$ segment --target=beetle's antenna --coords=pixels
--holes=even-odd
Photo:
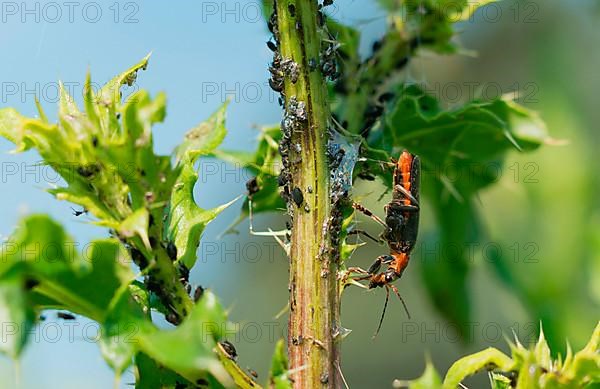
[[[376,331],[372,338],[373,339],[375,339],[377,336],[381,328],[385,314],[387,307],[387,306],[389,299],[389,289],[386,284],[386,297],[385,301],[384,306],[380,320]]]

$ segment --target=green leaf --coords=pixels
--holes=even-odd
[[[505,376],[497,373],[491,372],[489,376],[490,380],[491,388],[494,389],[511,389],[511,380]]]
[[[59,199],[71,201],[82,206],[99,219],[101,224],[115,228],[133,213],[145,207],[150,209],[157,220],[163,216],[156,206],[167,202],[176,175],[170,165],[170,158],[154,155],[151,130],[153,124],[163,121],[166,114],[166,97],[161,93],[153,100],[146,91],[138,91],[125,103],[121,104],[120,87],[133,81],[139,69],[146,68],[148,56],[136,65],[113,79],[96,94],[92,91],[91,78],[88,72],[84,93],[85,113],[81,112],[62,85],[60,89],[59,114],[58,124],[48,123],[46,119],[30,119],[22,116],[12,109],[0,109],[0,134],[15,143],[19,152],[35,147],[46,164],[58,172],[67,184],[66,188],[56,188],[49,191]]]
[[[417,379],[408,381],[402,381],[398,380],[394,381],[394,387],[398,387],[412,389],[442,389],[442,383],[441,378],[433,365],[429,359],[427,361],[425,370],[422,376]]]
[[[199,379],[207,379],[208,372],[226,386],[232,386],[232,380],[220,362],[214,350],[217,342],[225,333],[227,324],[225,314],[223,310],[212,293],[207,291],[182,323],[175,330],[165,331],[141,329],[134,337],[138,344],[139,349],[162,365],[176,372],[190,381],[195,382]]]
[[[544,124],[534,112],[525,109],[512,101],[504,100],[496,100],[489,102],[475,101],[458,108],[450,110],[443,110],[435,99],[415,86],[409,86],[399,92],[400,98],[391,104],[381,126],[370,133],[369,144],[372,148],[383,150],[395,157],[403,147],[420,156],[425,172],[440,179],[445,177],[455,188],[460,195],[477,190],[493,182],[495,178],[492,173],[482,168],[484,163],[500,162],[503,155],[506,151],[514,149],[526,151],[534,150],[549,139]],[[454,172],[460,179],[450,180],[444,172]]]
[[[110,80],[98,93],[98,105],[113,106],[121,102],[120,88],[126,84],[130,86],[134,84],[137,78],[137,74],[139,70],[145,70],[147,67],[151,53],[150,53],[134,66]]]
[[[35,322],[35,313],[32,307],[31,302],[26,289],[26,278],[18,268],[13,268],[10,272],[6,273],[0,277],[0,323],[2,323],[2,334],[3,338],[0,344],[0,352],[9,356],[15,360],[19,357],[26,343],[29,334]]]
[[[180,389],[182,385],[188,385],[182,388],[192,388],[196,386],[174,372],[156,363],[154,360],[143,353],[137,353],[135,360],[135,372],[136,380],[135,389]]]
[[[99,345],[104,358],[118,376],[130,366],[138,350],[138,346],[135,336],[140,332],[145,331],[149,332],[154,330],[147,310],[147,306],[140,305],[140,299],[134,296],[140,297],[141,291],[134,295],[131,286],[128,281],[121,285],[120,289],[114,296],[108,308],[104,319],[102,323],[102,331]]]
[[[483,369],[496,368],[503,371],[510,371],[513,366],[512,360],[507,356],[495,348],[489,348],[482,351],[462,358],[454,363],[450,368],[447,373],[443,383],[443,389],[454,389],[467,377]]]
[[[92,242],[87,249],[85,259],[77,253],[78,245],[69,238],[61,227],[46,216],[31,216],[23,221],[16,232],[2,247],[3,262],[0,280],[0,305],[5,307],[2,311],[7,315],[6,322],[20,322],[21,328],[27,329],[33,324],[33,310],[52,309],[63,309],[78,313],[102,323],[112,300],[123,284],[132,281],[134,277],[128,265],[124,260],[122,249],[118,242],[111,240]],[[19,342],[2,351],[16,356],[27,340],[27,332],[22,335]],[[8,318],[9,313],[12,319]]]
[[[227,103],[225,103],[214,113],[206,120],[186,133],[184,141],[175,149],[175,157],[177,164],[186,163],[194,163],[199,156],[207,155],[214,151],[222,142],[225,137],[227,132],[225,126]]]
[[[600,322],[598,322],[588,344],[580,351],[575,354],[571,360],[566,360],[563,370],[563,375],[569,378],[572,382],[577,383],[582,386],[589,383],[600,383]]]
[[[4,266],[13,268],[17,266],[23,274],[36,281],[35,292],[61,303],[64,308],[97,320],[101,321],[115,294],[124,282],[131,282],[134,278],[121,246],[117,241],[112,240],[96,241],[87,246],[84,258],[77,253],[79,245],[66,235],[62,227],[46,216],[31,216],[23,221],[16,232],[2,248],[7,259]]]
[[[129,216],[117,226],[115,226],[122,237],[131,238],[138,236],[143,242],[147,249],[151,249],[148,235],[149,219],[149,214],[148,210],[144,208],[140,208]]]
[[[119,242],[111,240],[93,242],[85,259],[74,253],[67,236],[61,227],[46,216],[32,216],[22,222],[15,235],[2,247],[3,260],[0,274],[0,312],[6,321],[18,323],[27,330],[34,323],[33,303],[38,302],[37,309],[65,309],[88,317],[100,323],[102,327],[101,350],[106,360],[119,374],[129,366],[137,352],[142,351],[163,365],[192,381],[214,377],[226,385],[231,381],[214,351],[217,341],[223,337],[227,328],[225,313],[212,293],[206,292],[183,323],[174,331],[160,330],[152,324],[147,309],[138,304],[147,300],[146,293],[138,283],[131,289],[134,278]],[[22,339],[15,336],[15,341],[1,351],[17,357],[26,340],[25,332]],[[25,289],[26,280],[35,280],[32,293]],[[34,298],[32,304],[28,296]]]
[[[23,151],[29,149],[32,145],[32,143],[27,141],[22,130],[25,118],[18,113],[14,108],[2,108],[0,111],[0,135],[14,143],[17,147],[17,152]]]
[[[552,362],[550,349],[545,338],[544,333],[542,328],[540,328],[540,332],[538,341],[534,349],[534,354],[537,364],[547,370],[552,370]]]
[[[188,269],[192,268],[196,261],[196,251],[199,245],[201,236],[208,223],[209,223],[236,200],[206,211],[198,206],[193,195],[194,187],[198,179],[198,175],[195,170],[194,165],[199,156],[210,154],[222,141],[226,133],[225,126],[225,112],[227,104],[225,104],[209,118],[209,119],[187,133],[185,142],[175,151],[179,174],[172,191],[168,213],[168,224],[167,239],[175,244],[177,251],[177,260],[185,264]]]
[[[284,341],[281,338],[276,345],[274,354],[272,358],[271,367],[269,375],[269,387],[275,389],[290,389],[292,386],[289,377],[288,363],[286,350]]]

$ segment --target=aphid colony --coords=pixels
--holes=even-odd
[[[296,84],[304,67],[310,72],[320,69],[324,77],[335,78],[336,68],[335,54],[339,44],[331,40],[324,40],[322,50],[319,58],[309,58],[306,65],[297,63],[290,58],[283,58],[280,49],[280,35],[277,23],[277,5],[275,0],[273,13],[268,22],[268,27],[273,35],[273,40],[268,41],[267,45],[273,52],[273,60],[269,67],[270,76],[269,85],[274,91],[281,94],[279,101],[281,105],[285,107],[285,112],[281,124],[282,137],[280,141],[279,148],[282,160],[282,168],[277,182],[282,189],[281,193],[288,206],[288,212],[292,217],[295,208],[301,208],[306,212],[310,212],[310,208],[304,202],[304,194],[301,188],[293,187],[291,181],[291,170],[292,164],[291,155],[302,153],[302,145],[292,142],[295,133],[302,133],[308,122],[306,103],[298,100],[296,96],[286,96],[284,88],[286,79],[293,84]],[[326,0],[318,5],[317,16],[318,25],[326,31],[325,22],[326,18],[322,8],[333,4],[333,0]],[[299,19],[298,8],[293,4],[288,4],[287,11],[289,17]],[[296,19],[295,28],[301,32],[303,23]]]

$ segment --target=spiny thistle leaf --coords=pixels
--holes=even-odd
[[[404,381],[399,380],[395,380],[393,386],[396,388],[421,389],[441,389],[442,385],[441,377],[440,376],[430,360],[428,358],[426,365],[425,370],[421,377],[414,380]]]
[[[158,330],[151,321],[147,309],[140,305],[139,292],[135,297],[130,286],[135,277],[130,268],[122,247],[117,240],[93,241],[88,250],[89,258],[84,258],[74,251],[74,242],[70,240],[61,227],[46,216],[33,216],[24,220],[13,237],[2,246],[3,261],[0,273],[0,311],[8,322],[20,323],[19,331],[14,334],[0,351],[17,359],[26,342],[29,332],[25,331],[33,326],[36,312],[46,309],[62,309],[83,315],[98,322],[102,328],[100,344],[103,355],[119,375],[131,364],[134,356],[141,351],[170,369],[193,382],[211,376],[226,384],[231,380],[219,362],[214,350],[217,341],[223,337],[227,324],[225,314],[212,293],[206,292],[183,323],[174,331]]]
[[[558,360],[552,360],[550,351],[542,331],[537,343],[532,349],[528,349],[518,342],[510,344],[511,352],[511,358],[493,347],[464,357],[454,363],[447,372],[442,385],[442,389],[456,389],[464,379],[480,371],[485,370],[491,371],[490,378],[491,387],[495,389],[503,389],[515,387],[521,389],[528,389],[583,388],[595,383],[600,383],[600,321],[596,327],[588,344],[580,351],[573,356],[569,347],[564,363],[559,355]],[[426,388],[436,388],[440,385],[434,384]],[[429,362],[424,377],[428,376],[427,371],[430,367]],[[407,381],[395,381],[399,385]],[[418,381],[408,381],[411,384]]]
[[[72,240],[57,223],[44,216],[33,216],[25,219],[15,233],[2,247],[4,261],[0,262],[0,316],[7,322],[19,323],[19,329],[0,350],[17,359],[27,341],[28,329],[35,324],[35,314],[44,309],[63,309],[85,316],[99,323],[102,331],[99,340],[102,355],[119,376],[135,359],[145,378],[149,374],[143,367],[160,365],[160,382],[172,384],[207,384],[213,387],[231,387],[233,382],[215,350],[227,327],[225,313],[212,293],[206,292],[194,305],[181,280],[187,280],[203,230],[227,205],[204,211],[194,203],[193,189],[198,177],[194,169],[197,159],[214,151],[225,136],[225,104],[207,121],[188,133],[184,142],[175,153],[175,163],[171,164],[171,157],[155,155],[151,127],[166,117],[166,96],[159,93],[154,99],[143,89],[122,102],[121,87],[134,84],[139,70],[147,68],[147,57],[130,69],[114,78],[97,93],[92,90],[90,74],[86,79],[84,112],[61,85],[58,123],[49,123],[38,102],[39,119],[26,118],[11,108],[0,110],[0,135],[15,143],[17,152],[35,148],[45,163],[57,171],[67,184],[49,191],[58,198],[78,204],[97,219],[94,223],[111,229],[111,235],[119,238],[92,242],[85,252],[89,257],[84,258],[73,246]],[[183,321],[175,331],[160,330],[151,322],[150,309],[158,309],[174,322]],[[130,265],[132,258],[142,271],[146,282],[137,281]],[[149,380],[143,379],[140,387],[152,387]],[[173,243],[177,246],[177,258],[173,257]],[[175,266],[178,257],[185,265]]]
[[[196,261],[196,251],[200,242],[201,236],[207,224],[236,200],[209,210],[205,210],[197,206],[193,194],[193,190],[198,178],[194,165],[199,157],[210,154],[214,149],[220,145],[226,134],[225,125],[225,111],[228,104],[225,104],[207,120],[191,130],[186,134],[184,142],[176,149],[175,156],[177,163],[178,176],[175,182],[171,196],[167,222],[167,238],[177,246],[177,259],[185,264],[188,268],[192,268]]]
[[[512,370],[513,365],[513,361],[507,356],[498,350],[493,348],[489,348],[480,352],[464,357],[453,364],[448,371],[444,380],[443,385],[444,389],[456,388],[465,378],[481,370],[491,367],[506,371]]]

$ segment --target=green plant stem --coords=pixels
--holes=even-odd
[[[291,187],[301,189],[305,202],[300,206],[289,202],[294,214],[290,255],[290,313],[288,329],[288,351],[291,370],[296,370],[292,375],[294,388],[338,387],[339,349],[333,335],[339,320],[339,308],[337,274],[337,263],[331,260],[329,235],[326,228],[331,214],[329,172],[326,150],[328,138],[329,111],[325,81],[320,71],[309,66],[309,61],[320,61],[321,39],[317,24],[317,0],[279,0],[275,2],[280,54],[283,61],[292,60],[298,65],[299,73],[295,83],[288,73],[285,79],[286,110],[290,110],[289,100],[295,97],[298,103],[304,103],[306,120],[301,123],[301,128],[291,131],[290,165]]]
[[[166,308],[171,311],[182,321],[192,309],[194,303],[188,294],[183,283],[179,279],[179,273],[162,247],[154,251],[155,255],[155,262],[152,269],[148,272],[151,278],[150,282],[162,288],[158,294],[161,298],[163,304],[168,304]]]
[[[367,109],[372,100],[385,90],[390,77],[406,66],[418,47],[419,41],[412,42],[405,34],[395,30],[390,30],[381,41],[381,47],[375,52],[357,68],[352,76],[347,77],[346,82],[347,95],[341,120],[347,123],[347,130],[352,133],[358,133],[363,129]]]

